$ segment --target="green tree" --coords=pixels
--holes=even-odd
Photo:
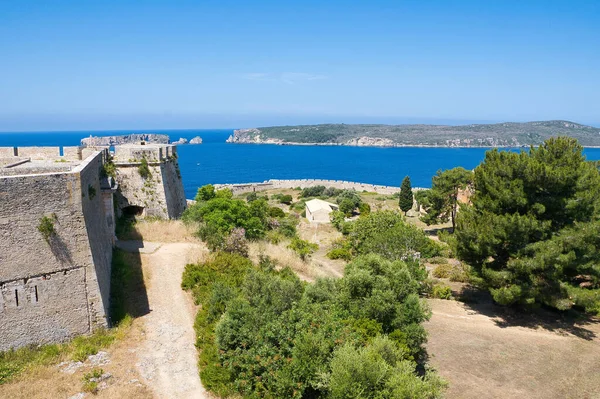
[[[548,140],[542,146],[519,153],[494,150],[488,151],[482,164],[475,169],[472,204],[459,213],[455,235],[457,255],[472,266],[481,279],[489,288],[495,300],[502,304],[544,304],[560,309],[567,309],[575,305],[594,311],[600,311],[600,256],[596,249],[600,244],[600,175],[596,166],[586,160],[582,153],[582,147],[573,139],[563,137]]]
[[[399,199],[399,206],[402,211],[406,214],[413,206],[413,196],[411,184],[409,176],[406,176],[403,180],[401,185]]]
[[[427,237],[422,230],[413,225],[407,224],[400,213],[391,211],[379,211],[360,218],[352,223],[352,228],[349,234],[349,239],[355,252],[359,254],[375,253],[392,260],[406,259],[412,257],[418,252],[425,258],[436,256],[440,250],[437,244]]]
[[[439,170],[432,180],[432,188],[421,195],[419,199],[422,201],[422,205],[427,213],[421,220],[428,224],[444,223],[451,220],[453,232],[456,224],[456,218],[458,207],[458,195],[460,190],[464,190],[472,181],[473,177],[473,173],[460,167],[444,171]]]
[[[199,202],[202,201],[207,201],[215,197],[215,190],[213,185],[209,184],[203,186],[199,188],[198,189],[195,199],[195,201]]]
[[[349,217],[353,214],[355,208],[355,204],[352,200],[348,198],[344,198],[339,204],[339,210],[344,214]]]

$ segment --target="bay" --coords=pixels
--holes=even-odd
[[[178,145],[179,163],[187,198],[193,198],[198,187],[211,183],[230,183],[259,182],[270,179],[321,179],[342,180],[394,186],[399,186],[404,176],[410,175],[413,187],[430,187],[432,176],[438,171],[460,166],[469,169],[476,167],[484,158],[486,148],[430,148],[414,147],[392,148],[334,146],[293,146],[238,144],[226,144],[225,140],[234,130],[129,130],[125,131],[61,132],[16,132],[0,133],[0,146],[66,146],[79,145],[81,139],[90,135],[101,136],[134,133],[167,133],[173,142],[181,137],[189,139],[198,136],[203,137],[203,145]],[[584,152],[589,160],[600,160],[600,148],[586,148]]]

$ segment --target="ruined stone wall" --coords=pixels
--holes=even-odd
[[[332,187],[340,189],[353,189],[359,191],[363,191],[374,192],[387,195],[396,193],[400,191],[400,187],[386,186],[336,180],[305,179],[293,180],[277,180],[273,179],[260,183],[224,184],[218,184],[214,186],[218,189],[223,188],[228,188],[232,190],[234,194],[238,194],[255,191],[262,191],[274,189],[290,189],[298,187],[303,188],[321,185],[327,187]]]
[[[98,152],[70,172],[48,174],[5,176],[0,178],[0,287],[0,351],[27,344],[61,341],[79,334],[91,332],[98,327],[107,325],[106,313],[108,306],[110,286],[111,237],[103,210],[102,198],[98,178],[104,153]],[[43,216],[52,219],[55,232],[47,238],[37,229]]]

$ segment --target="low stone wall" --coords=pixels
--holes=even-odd
[[[388,195],[396,193],[400,191],[399,187],[379,185],[364,183],[335,180],[306,179],[296,180],[278,180],[273,179],[260,183],[223,184],[215,184],[216,189],[228,188],[232,190],[234,194],[238,194],[255,191],[262,191],[274,189],[290,189],[298,187],[302,189],[308,187],[319,186],[332,187],[340,189],[353,189],[357,191],[365,191]]]

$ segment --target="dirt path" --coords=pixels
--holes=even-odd
[[[153,252],[146,251],[141,254],[142,265],[147,281],[147,293],[150,312],[142,317],[145,338],[137,351],[138,360],[136,366],[145,383],[158,398],[209,398],[200,381],[197,365],[197,353],[194,345],[195,337],[193,327],[196,310],[189,296],[181,288],[182,274],[190,252],[199,249],[197,244],[185,243],[166,243],[155,246],[151,243],[144,243],[144,248],[154,248]]]
[[[433,299],[428,301],[432,308],[433,316],[426,326],[429,336],[427,347],[430,361],[450,384],[446,397],[451,398],[600,398],[600,321],[584,321],[580,324],[570,325],[524,317],[516,321],[507,319],[498,307],[485,305],[474,308],[459,302]]]

